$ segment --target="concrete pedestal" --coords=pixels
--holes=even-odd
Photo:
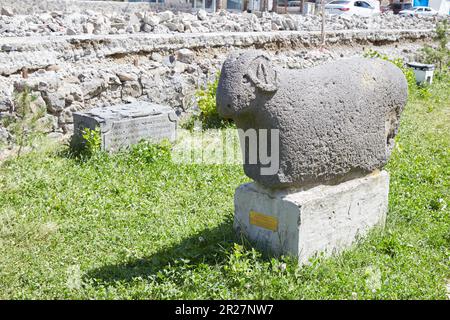
[[[300,263],[305,263],[316,254],[322,252],[328,256],[350,246],[360,237],[364,236],[371,229],[376,226],[384,226],[388,206],[389,174],[385,171],[377,171],[369,175],[332,186],[320,185],[304,191],[294,190],[275,191],[266,189],[255,183],[241,185],[235,192],[235,213],[234,228],[238,233],[243,235],[255,245],[258,249],[278,255],[289,255],[298,257]]]

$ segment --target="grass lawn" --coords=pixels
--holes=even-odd
[[[427,95],[414,93],[403,114],[397,146],[387,167],[391,175],[391,185],[388,220],[384,231],[377,230],[353,248],[336,257],[328,259],[316,258],[308,266],[300,267],[291,259],[282,257],[278,259],[262,256],[235,238],[232,229],[234,188],[249,180],[238,165],[181,165],[172,163],[166,153],[144,144],[132,151],[112,156],[98,154],[85,162],[68,157],[63,146],[42,149],[0,164],[0,298],[51,299],[125,299],[213,298],[237,299],[447,299],[446,285],[450,282],[450,219],[449,200],[450,162],[450,84],[448,80],[435,83]]]

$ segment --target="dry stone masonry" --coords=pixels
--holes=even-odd
[[[328,34],[329,50],[319,50],[320,34],[300,31],[281,31],[254,33],[235,33],[207,34],[107,36],[90,36],[86,38],[32,38],[0,38],[0,46],[8,46],[12,51],[0,51],[0,119],[9,116],[13,106],[12,101],[15,93],[28,86],[36,97],[45,105],[55,127],[50,132],[57,134],[71,133],[73,124],[72,113],[98,107],[104,107],[137,101],[147,101],[170,106],[180,115],[196,108],[194,93],[200,88],[213,81],[228,53],[236,48],[263,47],[278,65],[293,69],[305,68],[347,56],[361,55],[368,48],[379,42],[390,44],[376,49],[391,56],[414,56],[423,42],[433,34],[430,30],[373,32],[367,31],[338,31]],[[27,78],[23,77],[23,69],[29,70]]]

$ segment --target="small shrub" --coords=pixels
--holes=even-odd
[[[421,51],[422,55],[422,59],[424,63],[435,64],[437,68],[436,76],[439,77],[449,72],[450,66],[450,50],[447,45],[449,41],[448,32],[448,22],[446,19],[445,21],[438,23],[436,27],[436,35],[434,39],[438,44],[436,48],[426,45]]]
[[[171,156],[171,150],[172,146],[169,140],[165,139],[158,143],[153,143],[149,141],[144,140],[139,143],[135,145],[131,146],[129,154],[132,161],[141,164],[147,164],[155,162],[163,159],[170,160]]]
[[[224,267],[224,269],[230,278],[234,280],[235,284],[238,286],[242,286],[250,282],[253,273],[255,273],[258,266],[257,259],[261,258],[261,254],[253,248],[247,251],[243,246],[235,243],[232,251],[227,253],[229,257],[228,263]]]
[[[430,91],[430,87],[428,85],[424,85],[422,86],[418,86],[418,97],[423,100],[427,100],[431,98],[432,95]]]
[[[14,101],[14,105],[15,117],[8,117],[8,128],[13,135],[15,142],[19,147],[17,155],[20,156],[23,148],[31,144],[36,137],[40,135],[37,129],[38,120],[45,115],[46,109],[42,106],[37,106],[37,110],[33,110],[32,103],[38,98],[31,94],[29,88],[25,87],[23,91],[16,94]]]
[[[220,116],[217,111],[216,106],[216,94],[220,75],[218,74],[215,81],[208,84],[204,90],[199,90],[195,93],[198,100],[198,106],[201,114],[192,116],[185,124],[184,127],[188,129],[193,129],[195,121],[201,121],[203,129],[222,128],[230,127],[233,123],[232,120],[225,119]]]
[[[97,152],[100,151],[101,147],[101,134],[100,129],[101,128],[97,127],[95,129],[85,128],[82,132],[82,137],[84,140],[84,146],[82,152],[86,155],[91,156]]]

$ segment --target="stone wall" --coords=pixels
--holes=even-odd
[[[189,12],[180,12],[176,14],[170,11],[157,12],[150,7],[146,7],[136,12],[119,10],[105,13],[101,11],[88,10],[83,7],[76,11],[49,11],[23,15],[15,13],[13,8],[0,6],[0,36],[5,37],[81,35],[86,34],[129,34],[144,33],[163,34],[186,33],[229,32],[252,32],[289,30],[296,31],[317,31],[321,29],[321,17],[314,15],[283,15],[265,12],[249,13],[233,13],[222,11],[215,13],[211,13],[201,10],[193,14]],[[438,20],[445,19],[441,17],[403,17],[390,14],[385,14],[372,17],[327,16],[326,26],[327,30],[341,30],[426,29],[433,28]]]
[[[347,56],[361,55],[369,47],[384,45],[376,49],[398,56],[414,55],[418,47],[432,35],[432,30],[398,31],[379,32],[367,31],[336,31],[328,34],[328,50],[319,50],[320,33],[292,31],[277,32],[241,33],[214,33],[190,35],[182,34],[175,36],[161,35],[99,36],[60,38],[56,40],[52,38],[37,38],[24,42],[0,40],[2,47],[9,46],[10,51],[0,52],[0,112],[8,113],[12,106],[11,101],[15,91],[21,91],[26,84],[47,108],[52,125],[48,130],[62,133],[71,132],[72,112],[97,107],[138,100],[146,100],[171,106],[180,114],[194,107],[196,103],[194,95],[195,91],[214,79],[228,53],[236,49],[255,48],[263,48],[272,55],[278,63],[290,68],[303,68]],[[26,67],[27,78],[23,78],[23,67]]]
[[[234,14],[227,13],[209,14],[200,11],[195,15],[189,15],[188,18],[202,26],[211,26],[204,32],[172,31],[165,33],[146,32],[143,28],[145,16],[134,15],[142,29],[124,34],[112,34],[108,32],[96,34],[84,33],[76,34],[36,33],[26,36],[0,37],[0,139],[6,140],[9,131],[1,127],[2,120],[14,114],[13,96],[27,85],[37,99],[35,103],[47,107],[44,132],[60,135],[72,132],[72,113],[76,111],[142,100],[168,105],[181,115],[196,109],[195,92],[215,78],[227,54],[234,50],[252,48],[263,49],[275,58],[275,62],[289,68],[303,68],[322,63],[329,60],[358,55],[362,55],[365,50],[372,48],[390,55],[412,59],[420,47],[433,36],[436,19],[425,19],[415,26],[411,21],[394,17],[376,17],[368,19],[357,18],[353,19],[333,18],[327,21],[327,49],[320,49],[321,36],[314,16],[292,17],[273,14],[264,15]],[[151,13],[152,17],[168,15],[170,19],[165,21],[182,21],[188,14]],[[231,30],[217,26],[219,20],[228,23],[236,19],[239,28]],[[25,32],[19,26],[14,32]]]
[[[190,10],[191,6],[186,5],[183,0],[165,0],[165,4],[160,4],[141,2],[134,2],[104,1],[89,1],[67,0],[0,0],[0,7],[7,7],[12,9],[15,14],[27,14],[48,13],[54,11],[66,13],[73,13],[85,10],[95,11],[100,13],[107,14],[115,13],[122,14],[145,11],[146,10],[160,10],[171,9],[183,11]]]

